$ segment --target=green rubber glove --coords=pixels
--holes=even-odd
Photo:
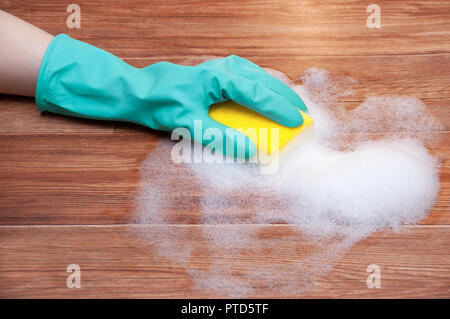
[[[300,126],[303,120],[296,107],[305,111],[306,107],[297,94],[281,81],[271,76],[260,67],[249,61],[236,56],[213,60],[194,66],[184,66],[162,61],[144,68],[136,68],[131,66],[112,54],[83,42],[75,40],[64,34],[60,34],[54,38],[47,49],[41,65],[36,88],[36,103],[39,110],[92,119],[125,121],[140,124],[156,130],[171,131],[176,128],[187,128],[194,139],[205,145],[211,142],[194,134],[194,120],[202,120],[202,131],[212,127],[219,128],[223,135],[224,154],[231,149],[226,147],[227,143],[237,143],[234,154],[245,154],[246,159],[256,154],[256,147],[246,136],[235,141],[235,135],[242,135],[211,119],[208,115],[209,105],[230,99],[264,115],[281,124],[290,127]]]

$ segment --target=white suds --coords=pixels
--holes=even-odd
[[[282,73],[272,70],[267,71],[289,84],[305,100],[310,114],[314,119],[315,137],[289,156],[276,174],[261,175],[256,164],[175,164],[170,161],[171,141],[161,141],[144,162],[141,169],[141,186],[137,200],[136,223],[159,225],[150,229],[137,227],[140,237],[153,247],[158,255],[174,265],[182,266],[193,279],[196,286],[219,296],[242,297],[252,295],[252,289],[258,286],[258,291],[276,292],[282,296],[294,296],[313,287],[315,280],[327,273],[352,245],[377,231],[415,223],[426,217],[433,207],[439,192],[439,160],[428,153],[426,146],[431,147],[436,142],[434,132],[441,128],[439,122],[429,115],[421,101],[410,97],[369,97],[359,107],[349,110],[339,103],[340,98],[351,95],[352,79],[333,79],[328,71],[312,68],[302,75],[302,86],[297,86]],[[173,224],[209,224],[205,227],[170,226]],[[272,228],[266,224],[283,224]]]

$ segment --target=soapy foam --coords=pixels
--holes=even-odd
[[[339,260],[351,246],[377,231],[415,223],[426,217],[433,206],[439,192],[439,161],[425,148],[436,142],[433,132],[441,128],[440,123],[427,113],[422,101],[409,97],[370,97],[354,110],[348,110],[339,103],[340,98],[351,95],[352,79],[335,79],[325,70],[312,68],[301,76],[302,86],[298,86],[280,72],[268,68],[268,72],[290,85],[306,102],[310,115],[314,118],[315,136],[289,155],[276,174],[261,175],[256,164],[195,163],[191,164],[173,164],[170,160],[171,141],[161,141],[144,162],[141,169],[142,183],[137,200],[136,223],[160,225],[140,232],[140,236],[154,248],[156,253],[173,264],[184,266],[197,287],[221,296],[240,297],[251,295],[255,286],[269,293],[276,292],[284,296],[297,295],[313,287],[315,281],[332,269],[333,263]],[[173,224],[195,223],[209,225],[205,227],[169,226]],[[282,224],[275,229],[265,224]],[[205,267],[195,268],[200,259]],[[261,256],[271,256],[269,261]]]

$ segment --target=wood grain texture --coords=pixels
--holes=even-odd
[[[429,112],[441,120],[443,127],[437,134],[441,140],[437,150],[442,159],[441,190],[437,203],[429,217],[416,226],[402,228],[406,232],[396,233],[390,231],[374,234],[351,248],[329,273],[317,279],[313,288],[305,292],[280,295],[257,281],[251,297],[310,297],[333,298],[399,297],[450,298],[450,165],[450,1],[377,1],[382,13],[382,29],[366,28],[367,1],[277,1],[251,0],[215,1],[211,0],[163,1],[114,0],[76,1],[82,11],[82,28],[69,30],[66,26],[66,3],[54,0],[0,0],[0,8],[55,34],[63,32],[114,53],[138,68],[163,60],[179,63],[203,55],[224,56],[238,54],[263,66],[281,70],[295,80],[309,67],[328,68],[334,75],[355,77],[354,95],[341,100],[345,108],[354,108],[370,95],[406,95],[421,98]],[[144,241],[136,239],[134,228],[150,233],[160,226],[127,224],[133,219],[134,201],[139,183],[139,166],[160,139],[167,138],[167,134],[128,124],[85,120],[38,113],[31,98],[0,95],[0,297],[56,298],[119,297],[158,298],[171,297],[225,297],[196,287],[183,266],[169,263]],[[198,254],[190,262],[197,267],[206,267],[210,258],[200,234],[204,228],[232,226],[196,225],[200,212],[179,207],[168,214],[176,229],[185,229]],[[282,269],[286,262],[301,260],[311,247],[298,235],[294,240],[280,245],[278,251],[259,256],[267,264]],[[82,269],[82,289],[66,289],[67,264],[78,263]],[[383,276],[381,289],[366,289],[368,264],[380,264]],[[276,239],[289,225],[251,225],[264,229],[266,240]],[[243,270],[257,265],[255,256],[245,255],[237,256]],[[184,187],[180,193],[189,193]]]
[[[0,225],[58,224],[121,224],[133,220],[133,205],[139,183],[139,170],[140,164],[154,147],[158,135],[144,128],[136,127],[128,127],[129,133],[97,134],[90,133],[85,135],[67,134],[0,135],[0,147],[3,151],[0,163]],[[177,188],[179,191],[172,201],[168,197],[167,221],[178,224],[196,224],[202,214],[198,204],[201,194],[192,192],[192,186],[179,181]],[[450,132],[442,132],[438,134],[442,142],[437,151],[442,154],[441,178],[443,185],[439,198],[430,216],[421,223],[425,224],[441,224],[450,225],[450,189],[444,187],[450,179],[450,164],[448,159],[450,154]],[[190,209],[176,203],[180,195],[186,203],[192,203]],[[154,163],[155,167],[166,168],[162,164]],[[236,212],[229,210],[230,217]]]
[[[123,226],[5,226],[0,228],[1,251],[0,270],[0,297],[36,297],[87,298],[91,297],[180,298],[195,296],[200,298],[227,297],[224,293],[216,293],[193,287],[192,280],[183,267],[172,264],[165,258],[155,254],[154,249],[144,242],[137,245],[134,237],[130,235],[135,227],[150,233],[156,226]],[[327,276],[317,281],[312,289],[298,294],[288,294],[284,297],[316,297],[325,298],[348,297],[366,298],[377,297],[447,297],[450,292],[449,261],[447,251],[441,248],[450,241],[449,227],[411,227],[406,234],[389,232],[375,234],[351,248]],[[255,261],[262,266],[274,266],[283,261],[287,264],[305,257],[312,249],[298,235],[295,241],[283,241],[269,258],[246,255],[233,255],[234,263],[239,263],[243,269],[254,267]],[[201,250],[204,243],[201,238],[203,227],[220,227],[221,226],[170,226],[186,230],[189,239],[198,249],[192,258],[199,269],[209,268],[207,251]],[[82,273],[82,289],[66,289],[67,265],[76,263],[80,266]],[[366,269],[369,264],[378,264],[382,271],[382,289],[367,289],[366,282],[367,274]],[[286,226],[263,226],[266,238],[275,238],[286,231]],[[279,295],[264,287],[264,281],[254,283],[256,287],[261,286],[253,297],[275,297]],[[295,279],[292,274],[288,274],[281,263],[278,267],[280,272]],[[237,225],[226,227],[246,227]]]
[[[68,30],[65,23],[67,16],[66,9],[67,3],[55,0],[25,1],[2,1],[2,8],[54,34],[64,32],[105,49],[122,57],[160,57],[185,55],[222,55],[237,54],[245,57],[274,56],[322,55],[327,56],[340,55],[353,56],[405,54],[424,54],[447,53],[450,39],[450,12],[447,0],[431,1],[392,1],[388,0],[376,1],[382,9],[382,28],[375,30],[366,27],[368,2],[363,0],[319,1],[315,0],[299,1],[294,0],[280,1],[248,0],[234,1],[190,0],[186,1],[170,0],[162,2],[158,0],[146,1],[101,0],[97,1],[82,0],[77,2],[83,9],[82,29]]]

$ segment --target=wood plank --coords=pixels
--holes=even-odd
[[[0,116],[2,125],[0,125],[0,134],[29,134],[38,133],[51,134],[74,133],[80,134],[97,133],[112,133],[114,130],[114,125],[112,122],[100,121],[94,121],[72,117],[62,116],[47,112],[41,113],[36,106],[33,98],[16,96],[10,95],[0,94]]]
[[[138,240],[136,234],[151,233],[159,226],[127,226],[0,226],[0,297],[5,298],[107,298],[111,297],[184,298],[228,297],[223,290],[215,293],[196,285],[185,269],[206,270],[218,257],[210,254],[211,244],[207,245],[201,235],[205,227],[220,227],[225,232],[233,228],[251,227],[258,235],[257,255],[247,252],[232,254],[220,254],[220,261],[234,266],[236,274],[259,268],[277,269],[281,280],[295,282],[300,288],[306,282],[296,276],[296,271],[288,270],[288,265],[302,261],[316,249],[286,226],[255,226],[233,225],[211,226],[167,226],[176,231],[183,231],[186,236],[181,241],[189,240],[194,249],[190,258],[186,260],[187,265],[175,264],[156,253],[157,243],[152,248],[146,241]],[[247,297],[323,297],[334,298],[339,297],[360,298],[381,297],[414,298],[450,298],[450,260],[446,248],[450,242],[450,232],[448,227],[421,226],[407,227],[408,233],[383,232],[375,234],[355,245],[335,266],[330,273],[318,277],[311,289],[304,291],[290,291],[286,293],[272,290],[265,286],[264,279],[248,283],[255,288]],[[66,285],[66,267],[70,264],[78,264],[81,269],[81,289],[68,289]],[[381,266],[381,289],[368,289],[366,285],[367,267],[370,263]],[[276,249],[262,249],[264,242],[277,240]],[[318,266],[328,266],[327,262],[323,261]],[[183,244],[174,240],[174,246]]]
[[[330,70],[331,74],[337,77],[352,77],[359,82],[354,85],[354,95],[340,99],[349,110],[359,105],[366,97],[374,95],[406,95],[421,98],[427,107],[427,111],[434,115],[441,120],[444,130],[450,130],[450,89],[448,83],[450,76],[450,54],[431,56],[396,56],[374,57],[291,57],[287,58],[259,57],[250,57],[255,63],[283,71],[293,79],[297,79],[307,68],[316,67]],[[45,112],[40,116],[33,99],[23,97],[0,95],[0,117],[2,121],[0,128],[0,134],[69,133],[103,133],[112,132],[114,125],[117,131],[134,132],[127,129],[133,126],[120,124],[115,125],[110,122],[96,121],[59,116]],[[157,58],[149,59],[140,58],[125,60],[138,68],[161,61]],[[162,59],[177,63],[186,62],[186,57],[167,58]]]
[[[82,11],[81,29],[68,29],[65,22],[69,15],[66,11],[67,3],[55,0],[27,1],[2,1],[2,9],[9,12],[54,34],[65,32],[81,40],[94,44],[123,57],[156,57],[178,55],[223,55],[234,54],[246,56],[354,55],[407,54],[431,54],[449,52],[450,34],[450,8],[447,0],[425,1],[401,1],[381,0],[377,2],[381,9],[381,29],[370,29],[366,26],[368,2],[363,0],[349,1],[273,1],[250,0],[218,1],[207,0],[171,1],[141,1],[101,0],[94,3],[87,0],[76,1]]]
[[[153,131],[148,130],[139,134],[106,134],[72,135],[66,134],[36,135],[0,135],[0,225],[21,224],[111,224],[125,223],[132,220],[135,200],[139,184],[139,166],[159,139],[168,137]],[[198,202],[200,194],[195,190],[195,186],[178,179],[177,193],[168,198],[167,221],[179,224],[188,224],[197,223],[201,215]],[[450,202],[450,145],[449,132],[440,132],[442,142],[438,149],[443,161],[441,171],[441,193],[434,209],[429,218],[422,222],[425,224],[450,224],[449,206]],[[159,182],[156,176],[154,181],[150,180],[144,181],[151,184]],[[180,194],[184,205],[177,205]],[[161,163],[154,163],[155,167],[163,167]],[[190,203],[189,210],[185,204]],[[231,209],[229,214],[235,213]]]
[[[57,224],[65,224],[65,216],[71,215],[76,218],[73,223],[106,223],[125,222],[138,180],[139,163],[154,146],[156,141],[156,132],[148,132],[137,138],[133,135],[113,138],[111,134],[90,136],[82,135],[57,135],[11,136],[2,138],[0,161],[1,170],[0,187],[0,213],[4,223]]]

